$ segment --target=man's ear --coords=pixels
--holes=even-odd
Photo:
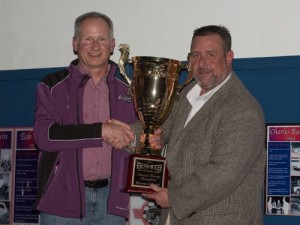
[[[110,55],[113,55],[114,50],[115,46],[115,39],[113,38],[111,42],[111,46]]]
[[[74,54],[76,54],[77,56],[78,48],[78,39],[74,37],[73,37],[72,41],[72,45]]]
[[[234,52],[231,50],[226,53],[226,58],[227,64],[231,64],[234,58]]]

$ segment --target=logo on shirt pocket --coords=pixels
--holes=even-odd
[[[126,95],[119,95],[118,98],[119,100],[130,103],[132,102],[132,96]]]

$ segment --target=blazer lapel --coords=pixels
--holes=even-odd
[[[184,131],[184,125],[189,113],[191,109],[191,106],[189,102],[186,98],[186,94],[190,88],[187,86],[181,94],[182,95],[179,100],[175,104],[173,110],[172,108],[172,113],[171,117],[173,121],[172,128],[172,134],[171,139],[172,137],[172,142],[175,140],[180,140],[183,135]],[[175,158],[178,152],[175,150],[174,152],[173,146],[168,145],[167,150],[168,167],[172,167],[172,164],[175,163]]]
[[[187,125],[185,129],[191,129],[195,126],[199,126],[199,125],[202,121],[207,119],[209,114],[211,114],[214,110],[217,111],[219,107],[219,104],[222,104],[224,98],[225,100],[226,96],[226,93],[228,93],[228,91],[236,81],[236,76],[233,71],[231,77],[216,93],[213,94],[213,95],[194,116]]]

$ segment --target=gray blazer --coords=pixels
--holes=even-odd
[[[265,140],[265,123],[263,113],[259,104],[233,72],[231,78],[213,95],[184,128],[185,122],[191,108],[186,96],[188,92],[195,84],[194,82],[187,86],[183,91],[179,100],[175,105],[170,115],[164,125],[164,139],[168,142],[167,161],[170,177],[168,192],[171,209],[162,209],[161,224],[165,224],[166,217],[169,212],[171,225],[263,225],[262,217],[261,196],[264,178],[264,172],[266,159]]]

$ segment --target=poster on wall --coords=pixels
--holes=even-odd
[[[265,202],[265,214],[270,215],[300,216],[300,124],[291,125],[269,124],[267,127],[267,173],[266,177]]]
[[[32,207],[37,191],[37,167],[38,153],[36,150],[33,139],[32,128],[0,128],[0,224],[17,225],[35,225],[39,224],[39,216],[32,212]]]
[[[12,162],[14,157],[13,144],[13,129],[0,129],[0,224],[10,224],[11,219],[12,215],[12,197],[13,199],[12,190],[13,184],[12,177],[13,171]]]
[[[33,130],[30,128],[16,128],[15,131],[15,174],[14,172],[15,177],[14,182],[15,186],[14,193],[14,214],[13,225],[31,225],[39,223],[39,215],[32,212],[32,206],[35,200],[37,192],[37,173],[38,151],[36,150],[33,138]]]

